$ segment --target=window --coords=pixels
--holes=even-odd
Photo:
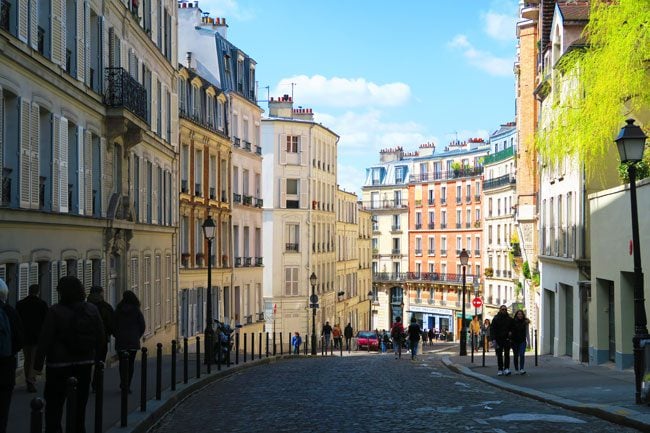
[[[299,267],[285,267],[285,295],[294,296],[298,295],[298,281]]]
[[[298,193],[298,179],[287,179],[286,184],[287,188],[286,193],[292,195],[297,195]]]
[[[286,139],[286,149],[287,153],[298,153],[299,149],[299,136],[287,136]]]
[[[299,251],[299,224],[290,223],[286,225],[286,251]]]

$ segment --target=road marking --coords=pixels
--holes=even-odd
[[[488,418],[489,420],[502,421],[527,421],[531,422],[540,421],[560,423],[568,423],[579,424],[586,423],[586,421],[577,418],[561,415],[526,413],[513,413],[506,415]]]

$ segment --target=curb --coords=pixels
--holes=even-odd
[[[611,422],[644,431],[650,431],[650,421],[646,421],[640,418],[646,416],[640,413],[618,406],[603,405],[591,403],[584,403],[536,390],[504,382],[473,371],[467,367],[453,363],[448,356],[443,356],[442,361],[445,366],[456,373],[471,377],[494,386],[516,394],[532,398],[547,403],[584,414],[591,415],[604,419]]]

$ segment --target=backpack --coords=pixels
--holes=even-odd
[[[96,329],[97,325],[95,318],[86,307],[84,302],[83,303],[70,307],[74,312],[70,327],[64,338],[64,342],[69,353],[76,356],[85,356],[93,353],[96,347],[97,331]]]
[[[391,331],[391,337],[395,339],[398,338],[402,338],[403,331],[403,327],[398,325],[394,325]]]
[[[416,325],[410,325],[409,328],[409,339],[412,341],[419,341],[421,336],[420,333],[420,329],[419,325],[415,324]]]
[[[12,336],[10,320],[1,303],[0,304],[0,357],[8,357],[13,354],[12,349]]]

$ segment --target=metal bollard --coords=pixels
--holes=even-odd
[[[31,410],[30,419],[30,433],[42,433],[43,425],[43,413],[44,403],[41,398],[33,398],[30,403]]]
[[[254,361],[255,357],[255,350],[254,352],[255,346],[255,334],[253,331],[251,334],[251,361]]]
[[[129,355],[127,351],[122,351],[119,355],[119,366],[121,381],[121,391],[120,414],[120,427],[127,427],[128,403],[128,371]]]
[[[535,366],[538,366],[538,342],[537,329],[535,329],[534,332],[534,338],[535,362]]]
[[[183,364],[184,362],[183,369],[183,380],[184,384],[187,384],[189,379],[188,370],[188,338],[184,336],[183,345]]]
[[[484,339],[482,347],[482,367],[485,367],[485,361],[486,345],[488,344],[487,337],[484,337]]]
[[[141,412],[146,412],[147,408],[147,382],[148,350],[144,346],[141,350],[141,375],[140,404],[140,408]]]
[[[277,355],[276,354],[276,334],[277,333],[273,332],[273,356]]]
[[[171,390],[174,391],[176,390],[176,362],[177,346],[177,342],[176,340],[172,340],[171,345],[171,352],[172,350],[171,357]]]
[[[222,347],[221,336],[218,337],[217,348],[217,370],[219,371],[221,370],[222,360]]]
[[[162,382],[162,343],[157,343],[157,351],[156,356],[157,354],[156,365],[156,400],[161,400]]]
[[[94,433],[102,433],[103,415],[104,372],[105,365],[103,361],[98,361],[95,366],[95,389],[96,393],[95,400],[94,427]]]
[[[321,346],[321,356],[324,356],[325,352],[326,352],[325,343],[324,337],[321,337],[321,342],[320,340]]]
[[[239,348],[240,350],[239,343],[239,332],[237,332],[235,336],[235,365],[238,365],[239,363]]]
[[[205,355],[206,373],[211,375],[211,366],[213,359],[212,355],[213,347],[213,334],[211,335],[205,332],[204,336],[205,340],[205,349],[206,353]]]
[[[258,358],[261,359],[262,359],[262,334],[260,331],[259,335],[258,348]]]
[[[77,415],[76,411],[77,401],[77,388],[78,382],[75,377],[71,377],[67,379],[66,394],[66,433],[77,433]]]
[[[266,348],[266,357],[268,358],[270,353],[269,350],[269,332],[266,332],[265,336]]]
[[[474,361],[474,353],[475,349],[474,344],[474,336],[472,336],[471,341],[471,362],[473,365]]]
[[[284,333],[280,332],[279,337],[280,355],[283,355],[283,334]],[[275,348],[275,345],[274,346]]]
[[[201,365],[200,342],[200,338],[198,335],[196,338],[196,379],[200,378],[201,374]]]
[[[226,343],[227,345],[227,367],[231,367],[231,335],[229,335],[228,334]]]
[[[339,343],[340,353],[341,358],[343,355],[343,346],[342,339],[340,339],[340,345]]]
[[[245,332],[243,335],[243,349],[244,347],[243,354],[243,362],[246,363],[247,361],[247,351],[246,353],[247,347],[247,335]]]

